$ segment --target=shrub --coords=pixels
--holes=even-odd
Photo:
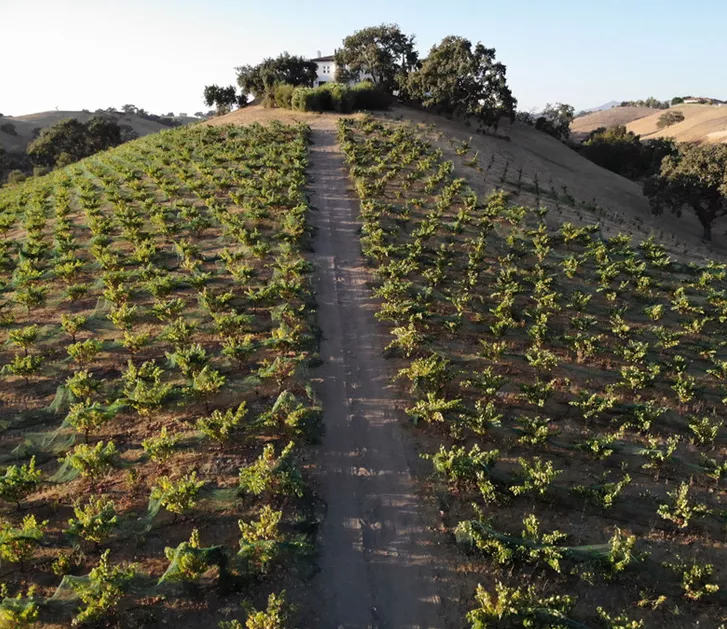
[[[373,83],[364,81],[351,87],[342,83],[331,82],[316,88],[306,88],[300,87],[293,90],[291,96],[291,108],[301,111],[313,111],[317,112],[330,111],[341,113],[349,113],[356,110],[367,109],[386,109],[390,104],[390,96],[375,87]]]
[[[296,87],[288,84],[282,84],[276,86],[274,90],[274,101],[276,106],[281,108],[292,109],[292,97]]]
[[[7,123],[0,124],[0,131],[1,131],[9,135],[17,136],[17,132],[14,124],[10,122],[5,122]]]

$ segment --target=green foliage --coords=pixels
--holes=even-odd
[[[663,129],[683,121],[685,118],[683,112],[676,110],[670,110],[660,115],[657,121],[657,129]]]
[[[145,439],[142,443],[142,447],[152,460],[163,464],[173,453],[180,439],[179,435],[168,435],[167,428],[163,426],[158,436]]]
[[[211,567],[207,560],[205,549],[201,547],[198,529],[194,528],[192,532],[189,541],[183,542],[175,548],[167,547],[164,550],[165,556],[174,566],[172,570],[168,570],[162,579],[165,581],[177,581],[190,582],[198,580]]]
[[[112,532],[118,520],[113,501],[104,496],[90,496],[85,504],[80,500],[75,501],[73,505],[75,517],[68,520],[69,527],[68,533],[99,544],[103,542]]]
[[[667,493],[670,499],[669,503],[660,505],[657,510],[658,515],[664,519],[671,521],[680,528],[686,528],[693,516],[702,515],[709,512],[708,508],[703,504],[698,504],[694,505],[689,503],[689,484],[683,481],[678,488],[673,491]]]
[[[239,425],[247,414],[247,404],[243,400],[236,409],[230,408],[224,411],[218,410],[213,411],[210,416],[199,418],[196,424],[197,428],[208,437],[220,443],[226,442],[231,436],[233,432]]]
[[[580,151],[583,156],[601,166],[624,176],[636,179],[646,177],[658,172],[662,159],[676,150],[676,144],[670,139],[659,139],[642,142],[639,136],[627,130],[624,125],[618,125],[608,129],[602,128],[594,130],[582,144]]]
[[[39,602],[35,596],[36,588],[34,585],[29,587],[26,596],[19,592],[15,596],[11,598],[6,583],[1,583],[0,588],[0,624],[4,629],[25,629],[35,624],[38,620],[40,608]]]
[[[605,608],[599,606],[596,610],[602,626],[606,629],[643,629],[644,625],[644,620],[631,620],[625,615],[610,616],[604,609]]]
[[[303,496],[304,484],[300,472],[295,464],[293,452],[295,445],[291,440],[281,452],[279,456],[275,456],[275,447],[269,443],[265,445],[262,453],[252,464],[240,468],[239,481],[239,489],[242,494],[251,494],[257,496],[264,494]]]
[[[12,523],[5,521],[0,521],[0,558],[11,563],[22,563],[32,557],[44,537],[44,530],[48,523],[47,521],[38,522],[34,515],[26,515],[23,519],[20,527],[15,527]]]
[[[103,346],[102,342],[95,339],[88,339],[86,340],[73,343],[67,347],[67,352],[70,357],[81,365],[85,365],[90,363],[94,360],[101,350]]]
[[[122,144],[121,128],[115,120],[99,116],[93,116],[85,124],[76,119],[69,119],[63,120],[42,129],[39,136],[29,144],[26,150],[32,162],[37,165],[52,166],[58,165],[59,160],[63,155],[66,163],[74,162],[102,150]]]
[[[703,237],[707,241],[711,240],[711,229],[714,221],[727,213],[727,144],[680,144],[675,152],[667,156],[661,163],[660,171],[646,183],[644,191],[649,198],[652,210],[656,215],[667,209],[679,216],[685,207],[693,211],[704,229]]]
[[[117,608],[126,588],[135,575],[135,570],[133,566],[123,567],[117,565],[113,566],[109,564],[109,550],[106,550],[101,556],[96,567],[91,570],[87,580],[72,580],[70,584],[75,593],[79,596],[83,604],[73,622],[74,626],[101,620]]]
[[[346,81],[361,75],[368,75],[377,86],[391,95],[397,88],[404,87],[407,74],[417,65],[418,55],[414,48],[414,36],[406,36],[396,24],[382,24],[358,30],[344,39],[343,44],[336,52],[335,61],[338,69],[336,79]]]
[[[15,502],[18,507],[21,500],[36,491],[42,480],[43,476],[42,471],[36,469],[35,464],[35,457],[32,457],[28,463],[20,466],[15,465],[11,465],[7,467],[3,476],[0,476],[0,498],[9,502]]]
[[[542,496],[546,493],[548,487],[552,482],[562,471],[554,468],[551,461],[543,462],[540,457],[534,457],[529,461],[521,457],[518,461],[522,469],[521,474],[520,483],[510,486],[510,490],[515,496],[531,493]]]
[[[406,87],[408,94],[426,108],[436,112],[474,117],[481,125],[497,127],[501,117],[508,116],[514,120],[516,100],[512,95],[505,78],[506,69],[503,64],[495,61],[495,48],[489,49],[479,43],[474,46],[470,41],[462,37],[448,36],[439,44],[432,47],[428,57],[423,61],[420,68],[409,75]]]
[[[266,609],[258,611],[250,605],[246,605],[247,612],[248,614],[244,629],[289,629],[288,618],[289,612],[285,600],[285,589],[277,595],[274,592],[269,595]],[[223,621],[219,623],[218,629],[243,629],[243,625],[237,620],[231,621]]]
[[[666,562],[663,565],[674,572],[680,578],[684,596],[688,599],[696,601],[719,591],[720,587],[716,584],[707,582],[711,579],[714,569],[713,564],[687,564],[679,561],[674,563]]]
[[[77,444],[74,449],[68,452],[60,461],[68,465],[73,469],[78,471],[82,477],[91,479],[94,482],[98,481],[103,476],[108,473],[113,466],[117,451],[115,444],[111,439],[105,445],[103,441],[98,441],[94,447],[87,444]]]
[[[251,94],[258,98],[262,98],[267,94],[271,93],[276,85],[284,84],[298,86],[311,87],[317,77],[317,64],[302,57],[291,55],[285,52],[275,58],[266,58],[259,64],[255,66],[250,65],[237,67],[237,82],[243,95]]]
[[[244,92],[238,97],[235,86],[231,85],[226,87],[221,87],[215,84],[204,86],[203,97],[204,103],[209,107],[216,106],[218,116],[227,113],[236,105],[242,107],[247,104],[247,96]]]
[[[163,508],[172,513],[179,515],[194,508],[196,504],[199,491],[205,485],[205,481],[197,481],[197,476],[196,471],[192,471],[175,481],[167,476],[159,477],[151,492],[151,500],[158,500]]]
[[[145,362],[138,368],[129,360],[126,371],[122,376],[125,383],[123,391],[126,400],[142,415],[147,415],[162,405],[171,392],[173,387],[170,383],[163,383],[162,378],[164,371],[152,361]]]
[[[445,414],[460,407],[461,403],[460,399],[448,400],[432,392],[428,392],[425,398],[417,400],[413,407],[405,409],[406,413],[411,416],[415,424],[422,420],[429,423],[434,422],[445,422]]]
[[[494,594],[487,591],[482,585],[478,585],[475,595],[476,607],[466,615],[472,629],[489,629],[511,627],[558,627],[564,625],[563,621],[568,621],[567,615],[575,605],[576,599],[571,596],[554,596],[544,597],[538,594],[534,586],[510,588],[498,580],[495,584]]]

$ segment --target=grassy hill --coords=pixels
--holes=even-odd
[[[44,128],[65,119],[74,118],[81,122],[85,122],[96,114],[82,111],[50,111],[18,116],[0,116],[0,125],[10,122],[15,126],[16,136],[0,130],[0,147],[10,152],[24,152],[28,144],[32,141],[34,128]],[[157,122],[149,120],[133,114],[119,114],[114,116],[120,125],[129,125],[140,137],[161,131],[170,128]],[[187,123],[197,120],[194,118],[186,118],[183,122]]]
[[[684,114],[685,118],[682,122],[663,129],[658,129],[657,125],[659,117],[663,112],[656,112],[651,115],[632,121],[626,125],[627,129],[639,135],[644,139],[667,137],[673,138],[680,142],[727,142],[727,106],[695,105],[681,105],[671,108],[670,111],[678,111]]]
[[[654,217],[640,185],[590,162],[558,140],[527,125],[503,123],[499,136],[479,134],[463,123],[405,107],[395,107],[391,111],[374,115],[386,119],[406,120],[426,129],[428,139],[444,152],[446,157],[453,160],[457,174],[462,177],[480,194],[488,194],[497,189],[503,189],[519,202],[542,205],[552,209],[548,219],[557,222],[570,221],[578,224],[599,221],[604,235],[611,236],[621,232],[642,239],[652,236],[667,248],[672,255],[698,260],[727,254],[727,246],[718,238],[710,245],[702,243],[702,227],[689,212],[678,218],[670,214]],[[314,114],[267,108],[254,105],[205,122],[209,125],[267,123],[277,119],[286,122],[305,122],[314,127],[329,118],[339,118],[335,114]],[[472,150],[466,158],[458,154],[457,147],[467,142]],[[724,228],[716,224],[715,235]],[[476,164],[472,162],[472,155],[476,155]]]
[[[574,140],[579,141],[586,137],[592,131],[601,127],[609,127],[627,124],[641,118],[651,116],[655,110],[647,107],[615,107],[604,111],[597,111],[577,118],[572,122],[571,127],[572,136]]]
[[[592,131],[600,127],[608,127],[624,125],[643,139],[666,137],[673,138],[680,142],[727,142],[727,106],[700,105],[699,104],[675,106],[669,110],[683,112],[685,119],[681,122],[663,129],[657,127],[658,120],[665,110],[656,110],[644,107],[619,107],[586,115],[575,119],[571,126],[572,138],[577,141],[581,141]]]

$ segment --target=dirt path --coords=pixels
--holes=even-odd
[[[325,434],[320,452],[322,497],[327,502],[327,512],[320,533],[320,572],[316,584],[320,629],[359,628],[442,628],[439,578],[444,568],[433,536],[427,527],[433,524],[415,490],[410,468],[416,456],[397,416],[395,393],[389,389],[389,366],[381,353],[387,341],[373,316],[374,305],[360,251],[356,201],[348,190],[348,179],[333,123],[314,126],[310,168],[313,179],[313,220],[317,230],[315,242],[315,285],[322,333],[321,356],[324,362],[313,375],[320,379],[318,390],[324,409]]]

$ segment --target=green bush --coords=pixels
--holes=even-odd
[[[276,85],[274,92],[274,101],[276,106],[281,108],[292,109],[292,97],[296,87],[288,84]]]
[[[370,81],[363,81],[356,84],[351,88],[354,95],[354,109],[359,110],[363,109],[370,110],[375,110],[388,109],[391,104],[391,96],[385,92],[379,89]]]
[[[291,92],[290,107],[295,110],[320,112],[333,111],[340,113],[349,113],[353,111],[365,109],[384,109],[389,107],[391,97],[377,89],[371,82],[363,82],[351,87],[342,83],[331,82],[315,88],[298,87]],[[280,106],[286,106],[280,104],[276,95],[276,103]]]
[[[1,131],[9,135],[17,136],[17,132],[14,124],[10,122],[5,122],[7,123],[0,124],[0,131]]]

